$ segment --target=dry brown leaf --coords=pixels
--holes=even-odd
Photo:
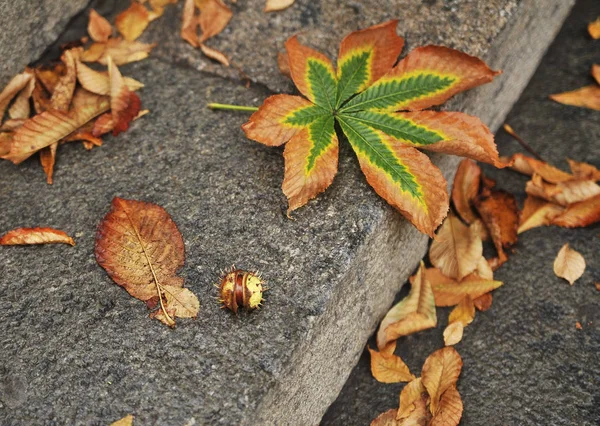
[[[516,153],[511,158],[512,164],[510,168],[524,174],[531,176],[535,174],[539,175],[546,181],[552,183],[558,183],[572,180],[576,177],[568,173],[554,167],[545,162],[535,159],[519,153]]]
[[[53,184],[53,173],[55,164],[58,145],[56,142],[51,145],[40,150],[40,162],[45,173],[47,178],[47,184]]]
[[[130,414],[124,417],[123,418],[112,423],[111,424],[110,426],[132,426],[133,424],[134,416]]]
[[[600,17],[597,18],[597,19],[592,22],[591,21],[588,25],[588,31],[590,35],[593,39],[600,39]]]
[[[431,399],[430,408],[431,413],[435,416],[440,406],[440,400],[445,392],[452,387],[455,386],[461,371],[463,363],[461,358],[457,351],[452,347],[446,347],[436,351],[430,355],[424,363],[421,376],[422,382],[428,393]]]
[[[490,190],[487,196],[482,194],[475,202],[475,206],[492,237],[498,256],[497,260],[494,260],[495,269],[501,265],[508,259],[505,250],[513,247],[517,243],[518,215],[518,209],[515,197],[513,195],[501,190]]]
[[[416,402],[422,399],[426,390],[422,383],[422,379],[419,377],[409,382],[401,391],[399,399],[399,407],[396,418],[398,421],[408,417],[416,408]]]
[[[0,245],[32,245],[39,244],[62,243],[75,246],[74,240],[69,236],[65,232],[51,228],[43,228],[38,227],[34,228],[19,228],[9,231],[0,238]]]
[[[229,66],[230,64],[228,59],[223,53],[216,49],[208,47],[204,43],[200,43],[200,48],[204,55],[205,55],[209,58],[214,60],[222,64],[222,65]]]
[[[385,383],[408,382],[416,378],[410,372],[408,367],[401,358],[393,354],[386,353],[373,350],[369,347],[369,351],[371,355],[371,371],[374,378],[380,382]]]
[[[111,57],[114,63],[119,66],[125,64],[142,60],[148,57],[149,53],[157,44],[148,44],[137,41],[130,41],[119,38],[111,38],[105,43],[95,43],[87,50],[82,54],[81,59],[84,62],[97,62],[104,65],[108,64],[108,57]]]
[[[266,0],[266,4],[264,10],[264,12],[271,12],[283,10],[291,6],[296,1],[294,0]]]
[[[479,216],[472,210],[472,204],[479,193],[481,170],[477,163],[470,159],[465,159],[461,161],[455,176],[452,189],[452,200],[457,212],[464,221],[469,224],[473,223]]]
[[[436,306],[441,307],[458,305],[468,294],[473,300],[501,286],[502,282],[482,278],[472,274],[459,283],[455,280],[444,275],[436,268],[428,268],[425,272],[426,278],[431,284],[434,295]]]
[[[444,330],[443,334],[445,346],[453,346],[459,343],[462,339],[464,330],[464,325],[460,322],[453,322],[448,325]]]
[[[560,205],[565,206],[588,199],[600,194],[600,186],[592,180],[573,180],[556,184],[546,183],[539,175],[534,174],[531,180],[527,182],[525,190],[529,194],[547,200]]]
[[[487,293],[483,295],[474,299],[473,301],[475,306],[478,310],[483,312],[484,311],[488,310],[491,306],[493,301],[492,293]]]
[[[220,0],[195,0],[196,5],[200,10],[200,15],[198,21],[202,32],[198,40],[199,43],[203,43],[210,38],[222,32],[230,20],[233,14],[231,10]]]
[[[585,270],[586,266],[585,260],[580,253],[570,248],[567,242],[560,250],[554,262],[554,272],[558,277],[566,279],[571,285],[582,276]]]
[[[563,212],[564,208],[555,204],[534,196],[528,195],[525,201],[523,210],[520,212],[519,219],[519,226],[517,232],[519,234],[527,230],[542,226],[547,226],[551,224],[552,220]]]
[[[450,386],[443,394],[440,399],[439,408],[435,414],[431,422],[428,426],[457,426],[459,423],[462,416],[463,409],[463,405],[461,397],[456,387],[457,386]]]
[[[600,221],[600,195],[596,195],[596,196],[580,202],[569,205],[565,211],[552,220],[552,224],[562,227],[570,228],[581,227],[585,227]]]
[[[595,110],[600,110],[600,86],[596,84],[594,85],[585,86],[575,90],[556,94],[549,95],[550,99],[562,104],[567,105],[587,108]]]
[[[168,213],[161,207],[154,204],[116,198],[112,202],[111,210],[104,218],[98,228],[95,251],[97,261],[117,284],[125,288],[131,295],[152,305],[161,305],[151,316],[170,326],[175,326],[175,317],[196,317],[199,307],[199,301],[189,290],[183,288],[183,279],[176,274],[184,263],[184,246],[182,236]]]
[[[182,17],[182,26],[180,36],[191,45],[194,47],[198,47],[199,46],[197,29],[199,24],[195,6],[195,0],[185,0]]]
[[[125,40],[132,41],[138,38],[144,31],[147,27],[150,21],[149,11],[142,5],[134,0],[132,0],[129,8],[119,14],[115,20],[115,25],[120,34],[124,37]]]
[[[569,159],[567,159],[571,170],[573,174],[576,179],[587,180],[600,181],[600,171],[594,166],[590,164],[584,162],[580,162]]]
[[[396,422],[397,409],[391,409],[381,414],[371,422],[370,426],[399,426],[404,423]]]
[[[83,88],[93,93],[101,95],[110,95],[110,81],[108,72],[100,72],[92,69],[81,62],[78,62],[77,67],[77,77],[79,82]],[[130,91],[135,91],[144,87],[144,84],[132,78],[127,77],[123,77],[123,81]]]
[[[280,73],[285,76],[291,79],[291,73],[289,65],[289,60],[287,52],[278,52],[277,58],[277,62]]]
[[[110,84],[110,90],[112,125],[112,129],[113,137],[125,131],[129,128],[129,124],[138,114],[141,108],[141,103],[139,97],[134,93],[129,90],[116,66],[109,57],[108,67]]]
[[[87,29],[88,33],[93,41],[98,42],[106,42],[112,34],[112,29],[111,25],[105,18],[100,15],[93,9],[91,9],[90,12],[88,25]]]
[[[464,326],[466,326],[472,322],[474,318],[475,314],[475,307],[472,299],[468,294],[451,312],[449,316],[449,323],[460,322]]]
[[[429,256],[431,263],[447,276],[460,280],[474,271],[482,255],[482,244],[481,239],[466,226],[451,212],[436,233],[436,237],[432,243],[429,252]]]
[[[389,342],[410,334],[433,327],[437,324],[435,305],[434,298],[430,284],[425,276],[425,269],[422,261],[418,272],[411,279],[411,290],[408,296],[390,309],[382,321],[377,334],[377,345],[380,350],[386,346]]]
[[[65,51],[61,57],[61,59],[65,67],[65,74],[59,78],[54,88],[51,99],[51,105],[53,109],[60,111],[67,112],[71,104],[77,80],[76,59],[80,52],[76,49],[75,49]]]
[[[14,97],[28,85],[29,81],[33,78],[33,74],[28,70],[14,76],[0,94],[0,122],[1,122],[8,106]]]
[[[28,119],[30,115],[31,111],[30,104],[30,99],[35,88],[36,82],[36,78],[31,78],[27,84],[19,93],[16,97],[12,105],[9,109],[9,118],[18,120],[22,119]]]

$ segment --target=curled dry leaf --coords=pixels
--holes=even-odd
[[[430,408],[431,413],[435,416],[439,407],[441,408],[440,400],[446,391],[455,386],[461,371],[463,363],[461,358],[457,351],[452,347],[445,347],[434,352],[428,357],[423,366],[421,377],[423,385],[426,389],[431,399]]]
[[[187,289],[183,288],[183,278],[177,276],[177,271],[184,265],[184,246],[182,236],[168,213],[160,206],[150,203],[114,198],[111,210],[104,218],[98,228],[95,251],[97,261],[117,284],[125,288],[130,295],[146,302],[150,306],[160,306],[151,316],[170,326],[175,326],[175,317],[196,317],[199,307],[199,300]]]
[[[0,238],[0,245],[32,245],[39,244],[62,243],[75,246],[74,240],[64,232],[56,229],[36,227],[37,228],[19,228],[9,231]]]
[[[466,226],[451,212],[437,232],[436,237],[432,243],[429,252],[429,256],[431,263],[441,271],[445,275],[459,280],[474,272],[481,257],[483,248],[481,239]]]
[[[427,279],[431,284],[434,295],[436,306],[441,307],[458,305],[467,295],[474,300],[487,293],[501,286],[503,282],[482,278],[472,274],[459,283],[455,280],[444,275],[436,268],[428,268],[425,273]]]
[[[144,32],[150,21],[150,16],[148,10],[142,5],[136,1],[132,0],[129,8],[119,14],[115,20],[115,25],[120,34],[124,37],[125,40],[132,41],[136,39]]]
[[[289,7],[294,4],[295,0],[266,0],[266,6],[265,4],[264,12],[271,12],[283,10]]]
[[[109,22],[105,18],[100,15],[93,9],[91,9],[90,12],[88,25],[87,29],[88,33],[93,41],[98,42],[107,42],[112,33],[112,28]]]
[[[416,378],[409,382],[401,391],[399,399],[399,407],[396,418],[398,421],[408,417],[416,408],[416,402],[422,400],[426,390],[422,383],[422,378]]]
[[[198,21],[198,17],[196,13],[195,0],[185,0],[183,9],[182,20],[182,26],[180,34],[181,38],[188,42],[188,43],[194,47],[198,47],[199,46],[197,30],[199,25]]]
[[[431,289],[431,285],[426,278],[424,265],[422,261],[418,272],[411,279],[411,290],[408,296],[402,300],[388,311],[381,323],[377,335],[377,345],[380,350],[386,346],[389,342],[410,334],[436,326],[437,322],[434,297]]]
[[[443,334],[445,346],[453,346],[457,344],[462,340],[464,329],[464,325],[460,322],[453,322],[448,325],[444,330]]]
[[[100,72],[92,69],[81,62],[78,62],[77,67],[77,79],[83,88],[93,93],[100,95],[110,95],[110,80],[108,72]],[[144,87],[144,84],[132,78],[126,77],[122,77],[125,84],[130,91],[136,91]]]
[[[112,423],[111,424],[110,426],[132,426],[133,424],[134,416],[130,414],[124,417],[123,418]]]
[[[205,43],[201,43],[199,47],[202,52],[203,52],[205,56],[218,62],[222,64],[222,65],[229,66],[230,64],[228,59],[223,53],[216,49],[208,47]]]
[[[527,182],[525,190],[529,194],[547,200],[560,205],[565,206],[588,199],[600,194],[600,186],[592,180],[572,180],[555,184],[547,183],[543,180],[541,176],[534,174],[531,180]]]
[[[599,181],[600,179],[600,170],[594,166],[588,163],[575,161],[576,160],[567,159],[571,170],[573,174],[576,179],[586,180]]]
[[[520,212],[519,219],[519,226],[517,232],[519,234],[528,230],[541,226],[547,226],[551,224],[553,219],[561,214],[564,210],[564,208],[555,204],[534,196],[528,195],[525,201],[523,210]]]
[[[562,104],[567,105],[592,109],[595,110],[600,110],[600,87],[598,84],[594,84],[571,91],[550,95],[550,99]]]
[[[600,221],[600,194],[593,197],[570,205],[569,205],[565,211],[552,219],[552,224],[562,227],[570,228],[581,227],[585,227]]]
[[[470,224],[477,220],[478,216],[472,209],[472,204],[479,192],[481,172],[480,168],[473,160],[465,159],[460,163],[455,176],[452,189],[452,200],[457,212],[466,223]]]
[[[432,420],[428,426],[457,426],[459,423],[462,416],[463,409],[463,405],[461,397],[455,385],[448,388],[442,395],[440,400],[439,407]]]
[[[36,82],[36,78],[31,78],[23,89],[19,92],[14,101],[12,105],[9,109],[9,117],[14,120],[24,120],[29,118],[31,112],[30,105],[30,99],[35,88]]]
[[[495,269],[508,260],[505,250],[513,247],[516,243],[518,238],[517,234],[518,224],[518,208],[516,200],[513,195],[501,190],[491,190],[487,196],[482,194],[475,202],[475,206],[488,230],[490,234],[499,257],[492,262],[496,267],[491,269]]]
[[[588,24],[588,31],[590,35],[593,39],[600,39],[600,17],[597,18],[597,19],[593,21]]]
[[[535,174],[539,175],[546,181],[552,183],[557,183],[569,181],[574,179],[574,176],[552,166],[545,162],[517,153],[512,156],[510,160],[512,165],[510,166],[512,169],[524,174],[531,176]]]
[[[3,90],[0,94],[0,122],[1,122],[8,106],[14,97],[28,85],[29,81],[33,78],[33,74],[28,69],[22,73],[15,75]]]
[[[558,277],[566,279],[571,285],[582,276],[585,270],[586,266],[585,260],[580,253],[570,248],[567,242],[560,250],[554,262],[554,272]]]
[[[369,348],[368,348],[371,355],[371,371],[374,378],[383,383],[389,383],[408,382],[416,378],[411,374],[408,367],[401,358],[393,354],[382,352],[378,352]]]

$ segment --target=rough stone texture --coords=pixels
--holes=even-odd
[[[598,381],[600,377],[600,295],[594,286],[600,276],[600,224],[585,229],[538,228],[522,234],[513,256],[495,275],[506,284],[494,292],[493,307],[485,313],[477,313],[475,321],[466,328],[463,341],[456,346],[465,364],[458,387],[466,405],[462,425],[600,425],[600,402],[598,398]],[[579,2],[541,64],[528,87],[506,120],[546,159],[567,170],[566,157],[589,162],[600,168],[600,129],[596,111],[558,105],[548,100],[546,95],[573,89],[591,83],[589,69],[597,59],[597,43],[586,37],[585,28],[591,17],[600,15],[599,4],[592,0]],[[325,415],[321,425],[366,425],[381,412],[397,406],[402,384],[387,385],[376,382],[370,374],[369,356],[366,349],[339,397]],[[397,352],[408,364],[412,372],[418,375],[423,362],[430,353],[443,345],[442,332],[447,323],[447,309],[439,309],[439,327],[400,340]],[[552,266],[560,247],[567,242],[586,257],[587,269],[582,278],[570,287],[567,282],[554,276]],[[500,187],[516,195],[522,206],[526,178],[513,172],[485,168],[485,173],[496,179]],[[496,137],[501,151],[507,154],[519,151],[519,145],[503,132]],[[576,320],[582,324],[583,330],[575,329]],[[373,337],[368,343],[373,347],[375,343]],[[397,298],[405,296],[406,289]]]
[[[302,1],[281,15],[261,15],[262,0],[237,4],[237,16],[214,47],[245,46],[235,58],[257,84],[248,90],[178,38],[179,20],[176,7],[152,24],[144,39],[160,42],[153,59],[123,67],[123,72],[146,83],[141,100],[153,113],[135,123],[128,132],[87,153],[76,143],[61,147],[54,185],[48,188],[35,158],[18,167],[0,162],[1,231],[20,226],[48,225],[63,229],[76,236],[78,246],[14,247],[0,249],[0,318],[4,326],[0,339],[0,402],[0,424],[106,424],[132,412],[141,424],[183,424],[192,420],[199,424],[315,424],[337,395],[379,319],[424,252],[428,241],[374,194],[366,184],[347,145],[342,143],[339,175],[330,189],[295,215],[295,222],[285,218],[285,200],[280,188],[283,171],[282,150],[267,148],[246,140],[239,128],[246,116],[236,113],[206,111],[209,100],[258,105],[274,89],[290,87],[264,56],[274,52],[272,43],[304,28],[317,47],[326,45],[353,29],[398,15],[412,32],[409,42],[413,46],[445,36],[456,46],[488,57],[492,66],[503,68],[510,85],[494,84],[460,97],[449,106],[480,115],[492,128],[498,125],[520,92],[571,3],[562,1],[542,1],[450,2],[401,3],[406,8],[395,10],[396,3],[367,7],[356,1],[357,14],[350,14],[339,3]],[[185,239],[187,259],[183,272],[188,286],[201,300],[201,313],[196,321],[181,321],[175,331],[147,318],[146,307],[112,283],[93,258],[94,231],[114,196],[157,202],[173,216]],[[271,287],[263,311],[237,317],[220,310],[214,299],[218,271],[232,264],[262,270]],[[458,159],[435,155],[434,159],[450,179]],[[122,1],[94,2],[103,14],[124,6]],[[69,35],[75,39],[85,27],[85,15],[75,19]],[[263,29],[258,23],[268,19],[272,23]],[[540,3],[551,4],[554,8],[539,8]],[[512,14],[503,21],[502,12]]]
[[[0,49],[0,55],[2,62],[0,69],[0,84],[4,84],[15,74],[22,71],[27,64],[36,60],[49,45],[60,35],[71,18],[87,6],[90,0],[0,0]]]

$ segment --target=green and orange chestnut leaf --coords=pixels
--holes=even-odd
[[[447,214],[449,203],[445,180],[440,171],[419,148],[467,157],[501,167],[492,133],[478,118],[458,112],[440,112],[425,109],[444,103],[455,94],[491,81],[500,72],[491,70],[482,60],[450,48],[430,45],[416,48],[396,64],[405,41],[396,34],[397,21],[391,21],[349,34],[342,40],[338,56],[337,70],[326,56],[300,43],[295,35],[286,42],[290,74],[297,88],[304,97],[282,94],[269,97],[242,127],[247,137],[269,146],[284,145],[285,169],[282,188],[289,201],[288,215],[322,192],[331,184],[338,169],[338,142],[337,125],[354,150],[368,182],[380,196],[405,216],[422,232],[431,235]]]

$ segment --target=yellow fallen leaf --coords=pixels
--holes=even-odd
[[[459,423],[462,416],[463,409],[463,405],[461,397],[457,390],[456,386],[451,386],[445,391],[441,397],[438,409],[428,426],[457,426]]]
[[[397,409],[391,409],[381,414],[371,422],[370,426],[400,426],[401,424],[396,421]]]
[[[469,295],[467,295],[461,301],[451,312],[449,316],[449,323],[460,322],[464,326],[466,326],[472,322],[474,318],[475,314],[475,309],[473,301]]]
[[[149,11],[142,5],[134,0],[132,0],[129,8],[119,14],[115,20],[115,25],[120,34],[124,37],[125,40],[132,41],[138,38],[144,31],[150,22]]]
[[[371,371],[374,378],[383,383],[408,382],[416,378],[410,372],[408,367],[401,358],[395,355],[382,352],[378,352],[370,348],[368,348],[371,355]]]
[[[596,84],[587,86],[571,91],[550,95],[550,99],[562,104],[579,107],[582,107],[596,110],[600,110],[600,86]]]
[[[588,25],[588,31],[590,35],[593,39],[599,39],[600,37],[600,17],[597,18],[597,19],[592,22],[591,21]]]
[[[223,65],[228,66],[230,65],[228,58],[221,52],[218,50],[207,46],[203,43],[199,45],[200,49],[204,54],[205,55],[211,59],[215,60]]]
[[[537,227],[550,225],[553,219],[559,215],[564,211],[563,207],[543,199],[530,195],[528,195],[525,201],[523,210],[520,212],[518,234]]]
[[[110,426],[132,426],[133,424],[134,416],[132,415],[128,415],[123,418],[112,423],[111,424]]]
[[[81,62],[78,62],[77,67],[77,79],[83,88],[93,93],[101,95],[110,95],[110,82],[108,72],[100,72],[92,69]],[[144,84],[130,77],[123,77],[124,82],[128,89],[132,91],[138,90],[144,87]]]
[[[580,253],[570,248],[568,242],[560,250],[554,262],[554,272],[558,277],[566,279],[571,285],[582,276],[585,270],[586,266],[585,260]]]
[[[465,226],[451,211],[450,213],[436,233],[436,237],[432,243],[429,252],[429,256],[431,263],[441,271],[445,275],[460,280],[474,271],[482,255],[482,243],[479,236],[470,231],[469,227]]]
[[[436,306],[444,307],[447,306],[455,306],[468,295],[473,299],[477,298],[501,286],[503,283],[499,281],[490,280],[479,277],[473,274],[469,276],[459,283],[455,280],[444,275],[436,268],[428,268],[425,273],[427,280],[431,283],[431,287],[433,291]]]
[[[265,5],[264,12],[271,12],[283,10],[291,6],[296,1],[294,0],[267,0]]]
[[[444,341],[445,346],[451,346],[455,345],[461,341],[463,336],[464,328],[463,324],[460,322],[453,322],[448,325],[445,329],[443,333]]]
[[[435,416],[440,405],[440,400],[443,394],[450,388],[455,386],[461,371],[463,363],[461,358],[457,351],[452,347],[445,347],[434,352],[428,357],[423,366],[421,378],[422,382],[428,393],[431,399],[430,408],[431,413]]]
[[[397,420],[401,420],[409,416],[416,408],[415,403],[419,400],[421,400],[426,390],[422,383],[422,378],[416,378],[408,383],[401,391],[399,399],[399,407],[396,418]]]

